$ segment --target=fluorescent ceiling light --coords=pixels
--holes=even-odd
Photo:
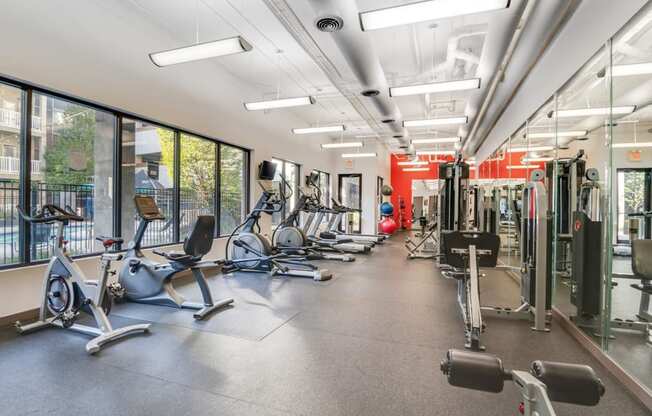
[[[427,168],[403,168],[402,170],[405,172],[413,172],[424,171],[428,171],[431,169]]]
[[[321,127],[303,128],[293,128],[292,131],[295,134],[311,134],[320,133],[337,132],[341,132],[345,130],[345,125],[337,125],[335,126],[325,126]]]
[[[417,127],[437,125],[462,124],[466,124],[468,121],[468,116],[463,116],[461,117],[452,117],[431,119],[417,120],[409,120],[403,121],[403,127]]]
[[[555,146],[529,146],[524,147],[513,147],[509,149],[507,149],[507,152],[513,153],[514,152],[530,152],[543,151],[547,151],[554,150]]]
[[[637,107],[633,105],[628,106],[602,107],[579,109],[558,110],[556,113],[558,118],[564,118],[588,116],[606,116],[610,114],[617,115],[628,114],[634,112]],[[550,112],[550,117],[554,117],[555,111]]]
[[[587,130],[581,130],[576,131],[560,131],[556,133],[552,132],[530,133],[526,136],[529,138],[544,138],[567,137],[579,137],[584,136],[588,134]]]
[[[613,143],[612,147],[615,148],[635,148],[652,147],[652,142],[625,142],[623,143]]]
[[[416,155],[455,155],[457,151],[451,150],[426,150],[424,151],[418,151],[417,150]]]
[[[476,89],[480,89],[480,78],[474,78],[462,80],[440,82],[398,87],[393,87],[389,88],[391,97],[405,96],[423,94],[456,91]]]
[[[231,38],[206,42],[180,48],[148,54],[151,60],[156,65],[160,67],[216,57],[245,52],[252,50],[252,46],[240,36]]]
[[[536,169],[541,167],[538,165],[510,165],[506,167],[506,168],[510,170],[529,169]]]
[[[652,63],[638,63],[634,64],[623,64],[613,65],[611,73],[613,77],[624,76],[640,75],[647,74],[652,74]],[[604,68],[598,72],[598,77],[600,78],[605,77],[606,71]]]
[[[263,110],[280,108],[301,106],[315,104],[315,98],[311,96],[306,96],[304,97],[288,98],[273,100],[253,102],[244,103],[245,108],[250,111],[259,110]]]
[[[356,148],[363,147],[363,143],[361,142],[345,142],[341,143],[332,143],[322,144],[321,147],[322,149],[351,148]]]
[[[413,144],[426,144],[447,143],[459,143],[460,141],[460,137],[449,137],[447,138],[440,138],[418,139],[412,139],[411,142]]]
[[[373,152],[375,153],[346,153],[341,155],[342,158],[359,158],[376,157],[377,155],[377,153]]]
[[[362,12],[359,16],[361,27],[363,31],[372,30],[419,22],[446,18],[507,8],[510,2],[509,0],[428,0],[400,6]]]
[[[401,161],[396,164],[399,166],[418,166],[427,165],[430,163],[426,161]]]
[[[521,160],[522,163],[539,162],[543,162],[552,161],[553,159],[553,157],[523,157]]]

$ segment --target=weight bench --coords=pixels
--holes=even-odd
[[[455,231],[443,234],[444,244],[444,255],[445,263],[454,269],[444,275],[456,277],[458,285],[458,302],[464,323],[465,339],[465,347],[472,350],[478,351],[486,349],[480,342],[480,337],[485,328],[482,319],[479,285],[479,267],[496,267],[500,245],[500,239],[498,235],[485,232],[467,232]]]
[[[497,356],[459,350],[449,350],[445,358],[441,363],[441,371],[447,378],[449,385],[492,393],[502,392],[505,381],[513,381],[520,393],[522,400],[519,404],[519,413],[525,416],[556,416],[552,402],[558,402],[586,406],[596,406],[605,393],[605,386],[590,366],[546,361],[535,361],[531,363],[529,371],[505,370],[501,361]]]

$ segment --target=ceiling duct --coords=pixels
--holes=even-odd
[[[360,31],[357,25],[359,13],[356,2],[349,0],[308,0],[318,16],[339,16],[344,23],[341,30],[332,33],[333,39],[361,86],[363,91],[376,90],[381,93],[368,97],[378,112],[381,119],[391,118],[396,119],[401,119],[401,114],[399,108],[391,99],[389,95],[389,86],[371,38]],[[403,133],[403,128],[397,124],[389,125],[393,132],[399,134]]]
[[[285,0],[263,0],[269,9],[285,27],[298,43],[323,71],[332,83],[349,102],[371,129],[380,134],[387,130],[377,121],[380,119],[401,119],[400,109],[390,100],[387,81],[370,39],[359,30],[358,11],[354,1],[348,0],[310,0],[309,2],[318,17],[314,23],[322,22],[323,18],[342,20],[338,31],[331,32],[332,36],[362,87],[355,92],[351,89],[349,80],[344,79],[339,71],[326,55]],[[400,123],[393,123],[388,125],[392,133],[403,134],[404,138],[400,140],[402,145],[408,145],[407,132]],[[371,101],[380,114],[372,115],[364,103]],[[360,92],[378,90],[380,94],[365,97]]]

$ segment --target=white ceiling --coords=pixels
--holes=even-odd
[[[241,137],[244,130],[269,132],[269,137],[284,137],[293,143],[316,143],[339,139],[338,135],[292,137],[291,128],[343,123],[347,125],[346,137],[380,134],[383,143],[396,144],[389,127],[379,124],[369,125],[369,121],[333,83],[331,79],[270,9],[269,3],[287,6],[299,19],[306,33],[316,44],[351,91],[360,92],[363,87],[331,34],[319,32],[313,25],[319,14],[309,0],[126,0],[120,1],[68,0],[64,7],[56,2],[29,2],[9,0],[5,6],[0,32],[4,39],[17,39],[0,49],[0,72],[31,81],[40,80],[46,85],[55,85],[66,92],[92,91],[92,96],[80,95],[100,102],[124,106],[133,111],[147,107],[147,115],[167,121],[177,97],[182,96],[202,107],[178,106],[176,111],[191,119],[207,118],[223,137]],[[468,133],[511,36],[523,5],[524,0],[513,0],[508,9],[369,32],[359,30],[357,21],[344,21],[346,28],[355,27],[361,40],[370,41],[389,86],[482,77],[481,90],[394,98],[393,102],[405,120],[467,114],[470,118],[468,126],[409,130],[412,136],[464,136]],[[254,47],[252,52],[157,69],[148,59],[148,53],[241,34]],[[241,104],[246,101],[275,98],[277,94],[283,97],[313,95],[317,97],[317,105],[269,112],[246,112]],[[357,0],[357,10],[362,11],[408,3],[400,0]],[[381,117],[369,99],[362,99],[365,109],[378,123]],[[247,140],[267,140],[259,135]],[[365,138],[371,146],[377,138]],[[48,63],[39,68],[38,61]]]

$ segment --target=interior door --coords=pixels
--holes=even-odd
[[[362,195],[361,190],[362,174],[338,174],[338,196],[341,204],[350,208],[361,209],[361,205]],[[361,212],[356,212],[351,214],[347,214],[345,218],[340,225],[342,230],[347,229],[341,227],[346,227],[353,233],[361,233]]]

